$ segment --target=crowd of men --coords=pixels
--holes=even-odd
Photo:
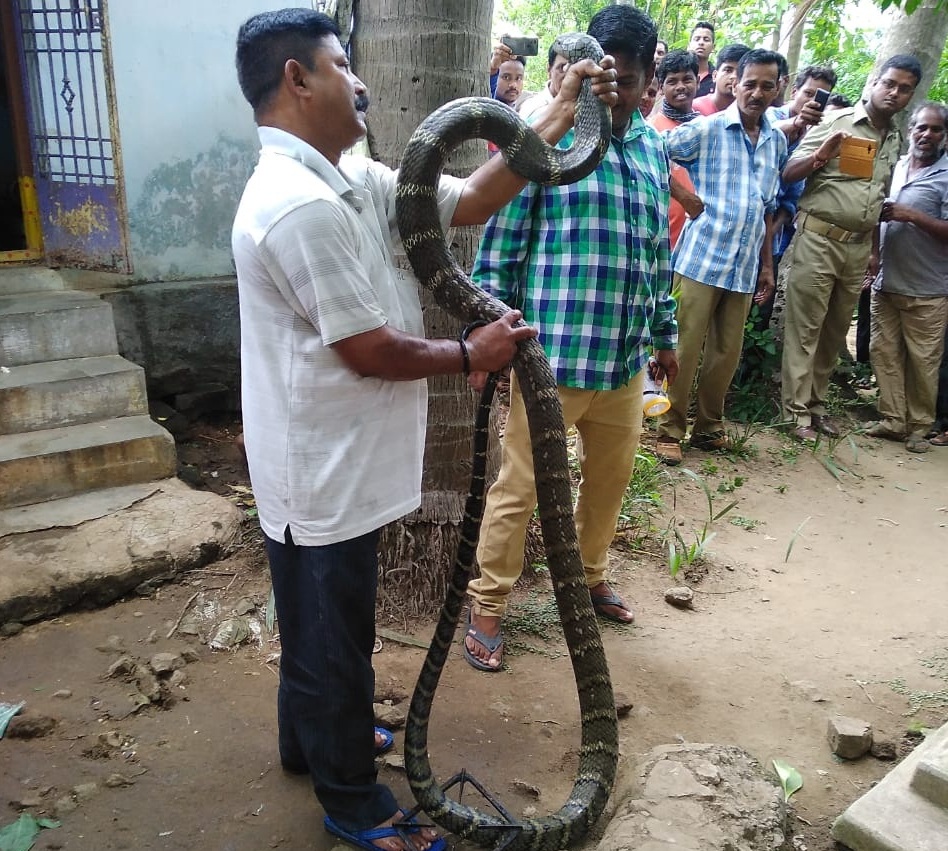
[[[372,655],[380,528],[420,506],[428,376],[464,373],[474,387],[510,362],[520,341],[536,336],[549,356],[565,421],[577,428],[581,480],[574,516],[591,602],[598,616],[628,624],[635,614],[606,577],[607,556],[642,431],[644,376],[669,382],[671,407],[659,425],[658,451],[668,463],[680,462],[692,391],[698,408],[689,443],[706,449],[725,447],[723,400],[740,358],[743,329],[751,304],[768,305],[778,277],[787,282],[782,402],[797,439],[811,441],[836,429],[825,413],[826,385],[862,287],[872,285],[870,354],[879,380],[881,421],[868,432],[923,452],[932,423],[948,301],[948,169],[945,107],[926,103],[911,116],[909,153],[900,160],[901,137],[892,122],[920,84],[920,66],[912,56],[893,56],[871,79],[860,103],[829,113],[817,92],[835,81],[829,69],[809,68],[798,75],[783,114],[773,110],[788,83],[781,54],[729,44],[712,62],[716,33],[707,21],[695,26],[689,52],[664,49],[655,79],[659,33],[646,13],[622,3],[597,11],[587,29],[608,55],[569,66],[551,51],[547,87],[530,100],[532,127],[551,145],[569,146],[579,90],[585,78],[612,113],[612,138],[596,171],[571,186],[528,185],[496,155],[465,180],[442,175],[433,198],[443,227],[487,223],[471,278],[513,308],[506,316],[449,340],[425,338],[417,282],[397,264],[396,172],[366,158],[344,153],[365,135],[369,92],[352,70],[332,18],[296,7],[254,15],[241,26],[237,42],[237,74],[259,130],[260,160],[240,200],[231,237],[240,299],[243,424],[247,458],[271,573],[282,647],[277,708],[279,756],[285,771],[309,774],[330,833],[366,851],[443,851],[446,842],[434,830],[410,820],[377,775],[373,756],[391,745],[391,733],[374,727]],[[509,592],[522,567],[526,525],[537,501],[521,388],[513,378],[499,477],[487,497],[463,653],[477,671],[496,672],[505,662],[502,623]],[[501,44],[492,56],[496,96],[513,108],[522,107],[524,61]],[[681,226],[673,252],[668,234],[672,197],[680,207]]]
[[[701,20],[693,28],[687,49],[673,49],[658,39],[654,56],[656,77],[641,99],[648,123],[663,135],[671,166],[668,218],[681,376],[670,388],[671,409],[658,424],[657,455],[668,464],[680,463],[691,409],[695,414],[688,444],[705,449],[724,448],[729,440],[723,422],[724,397],[738,369],[748,314],[757,332],[773,326],[782,342],[781,409],[792,437],[806,444],[841,433],[826,410],[829,381],[847,337],[856,304],[860,310],[856,360],[870,362],[878,384],[880,420],[865,427],[868,436],[904,441],[907,451],[920,452],[948,444],[945,430],[948,362],[945,340],[948,288],[946,221],[945,107],[931,102],[920,105],[909,119],[909,152],[900,160],[904,140],[895,123],[921,81],[921,68],[915,56],[891,56],[868,82],[857,104],[834,92],[838,74],[829,66],[806,66],[790,81],[785,57],[732,42],[715,51],[715,25]],[[499,43],[492,56],[491,73],[499,72],[496,94],[528,118],[549,103],[566,60],[549,49],[547,89],[537,95],[521,91],[513,99],[502,78],[518,71],[521,81],[526,60]],[[743,72],[762,63],[776,66],[776,79],[761,86]]]

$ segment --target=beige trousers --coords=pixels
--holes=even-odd
[[[691,393],[700,361],[701,365],[696,391],[697,413],[692,434],[710,434],[723,429],[725,397],[740,360],[745,324],[753,298],[752,294],[737,293],[700,283],[675,273],[673,288],[681,288],[677,311],[679,375],[669,389],[670,410],[662,419],[658,429],[659,434],[681,440],[687,432],[687,416]]]
[[[826,416],[825,401],[830,377],[847,334],[863,283],[871,248],[871,241],[842,243],[809,231],[798,229],[783,261],[791,264],[787,280],[784,344],[782,362],[782,401],[786,417],[800,426],[810,426],[812,415]]]
[[[945,329],[948,318],[948,297],[914,297],[881,291],[872,293],[871,315],[870,359],[879,387],[878,408],[886,427],[895,433],[925,434],[934,422],[939,368],[943,352]]]
[[[630,480],[643,422],[643,370],[626,385],[616,390],[585,390],[558,386],[566,429],[575,425],[580,438],[577,444],[581,477],[574,513],[580,550],[589,588],[604,581],[608,560],[608,550],[614,538],[622,500]],[[501,467],[498,478],[488,492],[477,554],[481,575],[467,586],[476,614],[499,616],[504,613],[509,592],[522,572],[527,524],[537,504],[531,443],[524,404],[515,375],[511,376],[510,409],[503,440]]]

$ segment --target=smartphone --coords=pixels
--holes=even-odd
[[[538,38],[534,37],[523,37],[503,36],[501,41],[511,49],[512,53],[516,56],[534,56],[538,55]]]
[[[821,110],[825,109],[827,103],[831,93],[827,90],[818,87],[813,99],[819,104]]]

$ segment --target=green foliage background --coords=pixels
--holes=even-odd
[[[636,4],[656,20],[661,38],[668,41],[671,48],[686,48],[694,22],[707,18],[715,24],[717,46],[733,42],[786,51],[786,44],[777,46],[775,32],[779,32],[780,22],[791,5],[790,0],[736,0],[721,4],[686,0],[649,0]],[[854,101],[859,98],[864,83],[873,67],[884,32],[877,28],[845,28],[847,0],[817,0],[808,17],[799,68],[809,64],[831,64],[840,76],[837,90]],[[608,0],[496,0],[494,32],[498,36],[507,30],[538,36],[541,56],[529,61],[526,70],[528,90],[539,90],[546,82],[546,51],[558,33],[585,29],[591,18]],[[938,74],[928,94],[931,99],[945,101],[948,96],[948,52],[942,55]],[[874,0],[880,8],[899,7],[902,0]],[[919,0],[904,0],[905,9],[913,8]],[[941,9],[948,15],[947,0]]]

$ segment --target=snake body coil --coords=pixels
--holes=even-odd
[[[556,813],[511,824],[495,813],[484,813],[448,798],[434,777],[427,754],[428,719],[435,690],[453,640],[472,566],[483,504],[485,421],[478,423],[479,447],[475,462],[475,480],[467,504],[458,552],[441,616],[412,699],[405,736],[405,771],[418,804],[445,830],[485,846],[501,845],[508,851],[561,849],[582,837],[602,813],[614,782],[618,755],[618,732],[611,681],[576,537],[564,423],[554,375],[541,345],[535,339],[522,342],[513,363],[523,395],[531,438],[540,521],[550,574],[578,690],[582,733],[578,773],[568,800]],[[574,144],[566,151],[548,145],[509,108],[496,100],[469,98],[451,102],[434,112],[415,130],[402,158],[397,189],[396,213],[403,244],[417,277],[443,309],[465,322],[497,319],[510,309],[475,286],[460,268],[446,246],[436,205],[437,186],[445,159],[464,139],[487,138],[499,146],[510,168],[527,179],[544,184],[570,183],[591,174],[603,157],[612,131],[610,109],[593,94],[587,78],[577,104]],[[586,35],[572,34],[558,38],[555,49],[573,62],[588,57],[597,61],[603,56],[598,44]]]

